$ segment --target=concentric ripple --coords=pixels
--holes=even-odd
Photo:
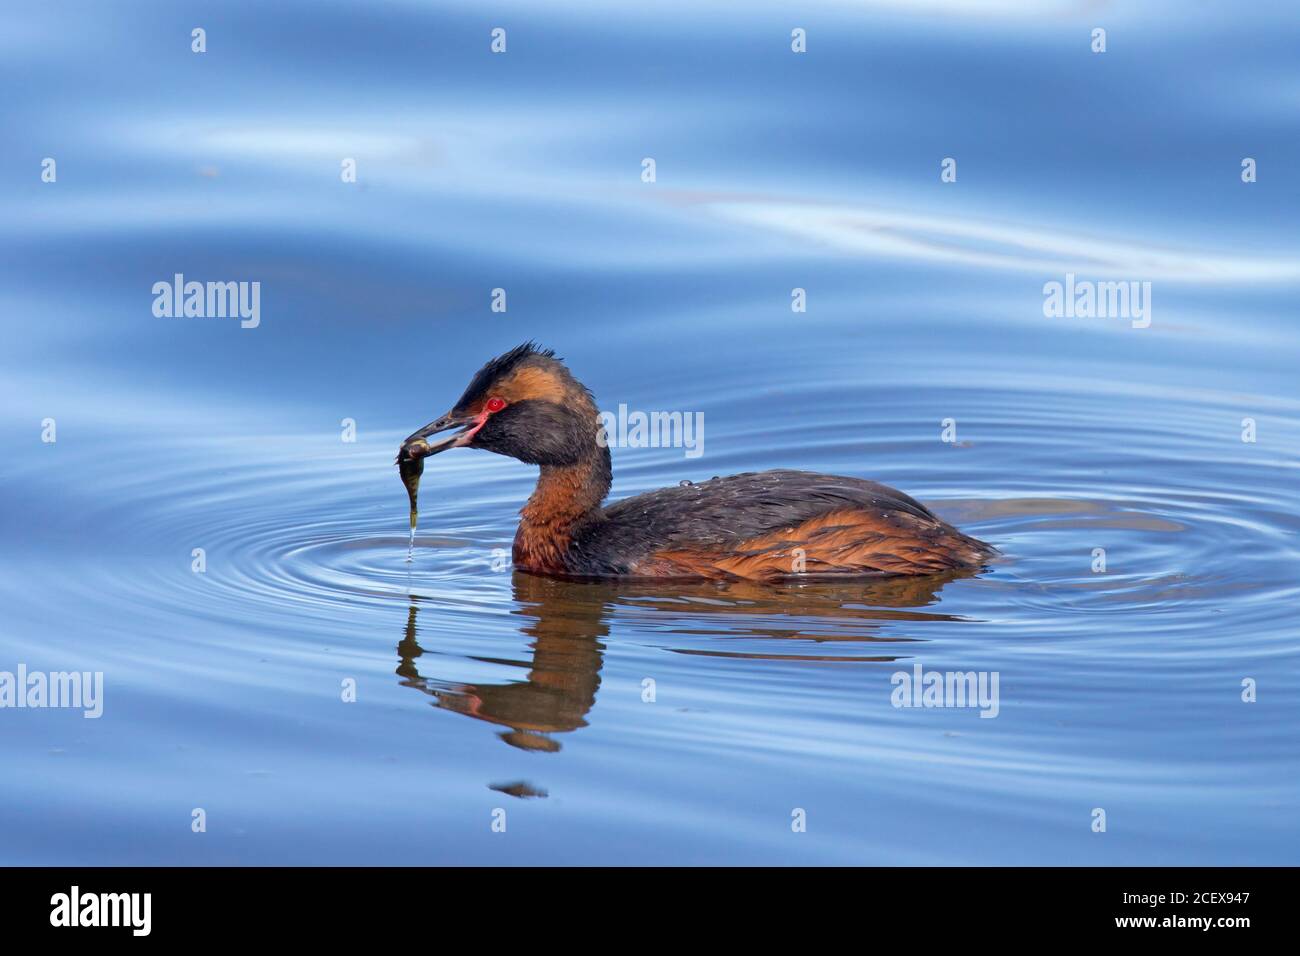
[[[736,435],[712,438],[728,458],[755,463],[774,440],[787,458],[827,471],[861,475],[872,461],[871,476],[919,494],[958,525],[997,544],[1004,554],[988,573],[965,580],[863,585],[549,585],[548,603],[584,613],[595,604],[604,627],[636,634],[682,651],[794,660],[831,641],[861,646],[820,660],[875,659],[875,643],[930,641],[978,623],[983,634],[993,622],[1003,641],[1038,634],[1048,618],[1055,641],[1105,642],[1097,618],[1142,619],[1144,633],[1195,640],[1209,615],[1230,601],[1237,624],[1266,638],[1277,630],[1276,606],[1296,596],[1296,580],[1287,571],[1300,524],[1285,480],[1295,467],[1244,446],[1212,421],[1219,409],[1191,403],[1157,409],[1133,426],[1106,420],[1108,398],[1000,393],[946,398],[963,408],[969,442],[947,446],[904,419],[865,426],[835,419],[821,387],[812,385],[782,396],[783,409],[761,433],[744,428],[749,409],[722,401],[713,418],[736,423]],[[85,521],[101,527],[121,558],[80,576],[86,599],[172,611],[243,626],[303,622],[349,638],[415,604],[430,608],[420,627],[464,638],[480,628],[495,634],[540,585],[521,582],[507,567],[516,508],[529,491],[528,468],[471,454],[437,460],[426,480],[426,507],[412,562],[407,562],[402,489],[391,467],[392,438],[386,436],[344,453],[302,460],[308,438],[179,443],[163,452],[153,443],[115,454],[116,471],[100,478],[101,495],[114,505],[92,508]],[[669,461],[647,469],[626,449],[634,479],[615,495],[677,481],[683,469]],[[889,399],[868,389],[851,406],[884,407]],[[979,499],[950,497],[948,487],[985,489]],[[217,475],[206,465],[214,453],[229,464]],[[206,569],[194,571],[194,549],[202,549]],[[131,557],[166,553],[167,562]],[[799,426],[783,431],[781,417]]]

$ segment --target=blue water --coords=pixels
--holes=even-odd
[[[1295,864],[1300,854],[1298,368],[1300,23],[1290,5],[922,2],[706,3],[231,2],[11,4],[0,10],[0,306],[4,313],[0,379],[0,670],[103,672],[103,717],[68,709],[0,709],[0,863],[452,863]],[[391,463],[400,438],[445,411],[483,360],[530,337],[558,350],[604,408],[704,413],[704,449],[615,447],[615,496],[743,470],[797,466],[895,484],[1003,553],[985,573],[956,579],[801,585],[564,583],[501,567],[534,469],[475,450],[430,459],[413,562],[407,564],[407,500]],[[922,669],[999,674],[999,712],[893,707],[891,675]],[[180,273],[190,280],[260,282],[260,319],[155,317],[151,287]],[[1044,283],[1080,279],[1150,281],[1149,319],[1045,317]],[[807,30],[807,53],[790,51],[792,28]],[[1107,29],[1106,53],[1090,51],[1092,28]],[[506,53],[489,50],[495,26],[507,29]],[[207,52],[191,52],[192,28],[206,29]]]

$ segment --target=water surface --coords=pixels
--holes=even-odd
[[[103,671],[104,717],[67,710],[0,710],[2,863],[448,863],[1295,864],[1300,702],[1297,325],[1297,22],[1286,6],[1122,5],[825,2],[800,6],[503,4],[393,3],[62,4],[0,13],[3,346],[0,669]],[[453,452],[428,462],[413,561],[407,564],[407,500],[391,461],[400,438],[446,410],[481,361],[530,337],[558,350],[606,409],[704,413],[703,455],[676,448],[614,448],[615,497],[738,471],[795,466],[895,484],[1003,553],[983,574],[851,584],[569,583],[515,573],[505,560],[533,469],[483,452]],[[1043,316],[1043,285],[1066,276],[1152,282],[1151,323]],[[153,316],[151,286],[174,276],[262,283],[261,323]],[[892,674],[923,670],[998,673],[1000,710],[894,708]],[[809,53],[790,53],[791,27],[808,30]],[[488,52],[495,25],[508,28],[508,53]],[[958,158],[958,182],[939,182],[942,158]],[[208,53],[190,52],[192,27],[207,28]],[[1108,52],[1091,54],[1088,36],[1106,26]],[[1258,182],[1241,182],[1241,158],[1258,160]],[[39,181],[45,156],[57,158],[57,183]],[[340,182],[342,159],[357,160],[358,182]]]

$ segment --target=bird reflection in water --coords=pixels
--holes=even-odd
[[[782,647],[795,640],[814,642],[824,652],[831,643],[846,651],[861,645],[907,643],[917,638],[878,635],[883,623],[963,620],[955,616],[919,610],[935,603],[941,587],[955,578],[971,576],[972,572],[848,582],[771,585],[749,582],[655,582],[563,580],[516,572],[513,578],[514,613],[522,618],[521,632],[529,640],[529,660],[474,659],[528,670],[523,681],[468,684],[443,680],[421,671],[418,662],[424,653],[416,634],[420,600],[412,595],[404,635],[398,646],[400,683],[433,696],[435,706],[501,726],[500,738],[513,747],[536,752],[558,752],[562,745],[552,737],[584,727],[600,686],[600,674],[611,618],[630,609],[692,616],[694,629],[701,632],[711,617],[725,618],[727,634],[778,641]],[[838,653],[758,653],[697,646],[672,649],[679,653],[765,660],[837,662],[890,662],[899,656]]]

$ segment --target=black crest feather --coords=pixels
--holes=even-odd
[[[458,409],[468,406],[486,397],[494,382],[506,375],[525,362],[539,358],[558,361],[553,349],[543,349],[534,342],[530,340],[487,362],[474,376],[457,404]]]

